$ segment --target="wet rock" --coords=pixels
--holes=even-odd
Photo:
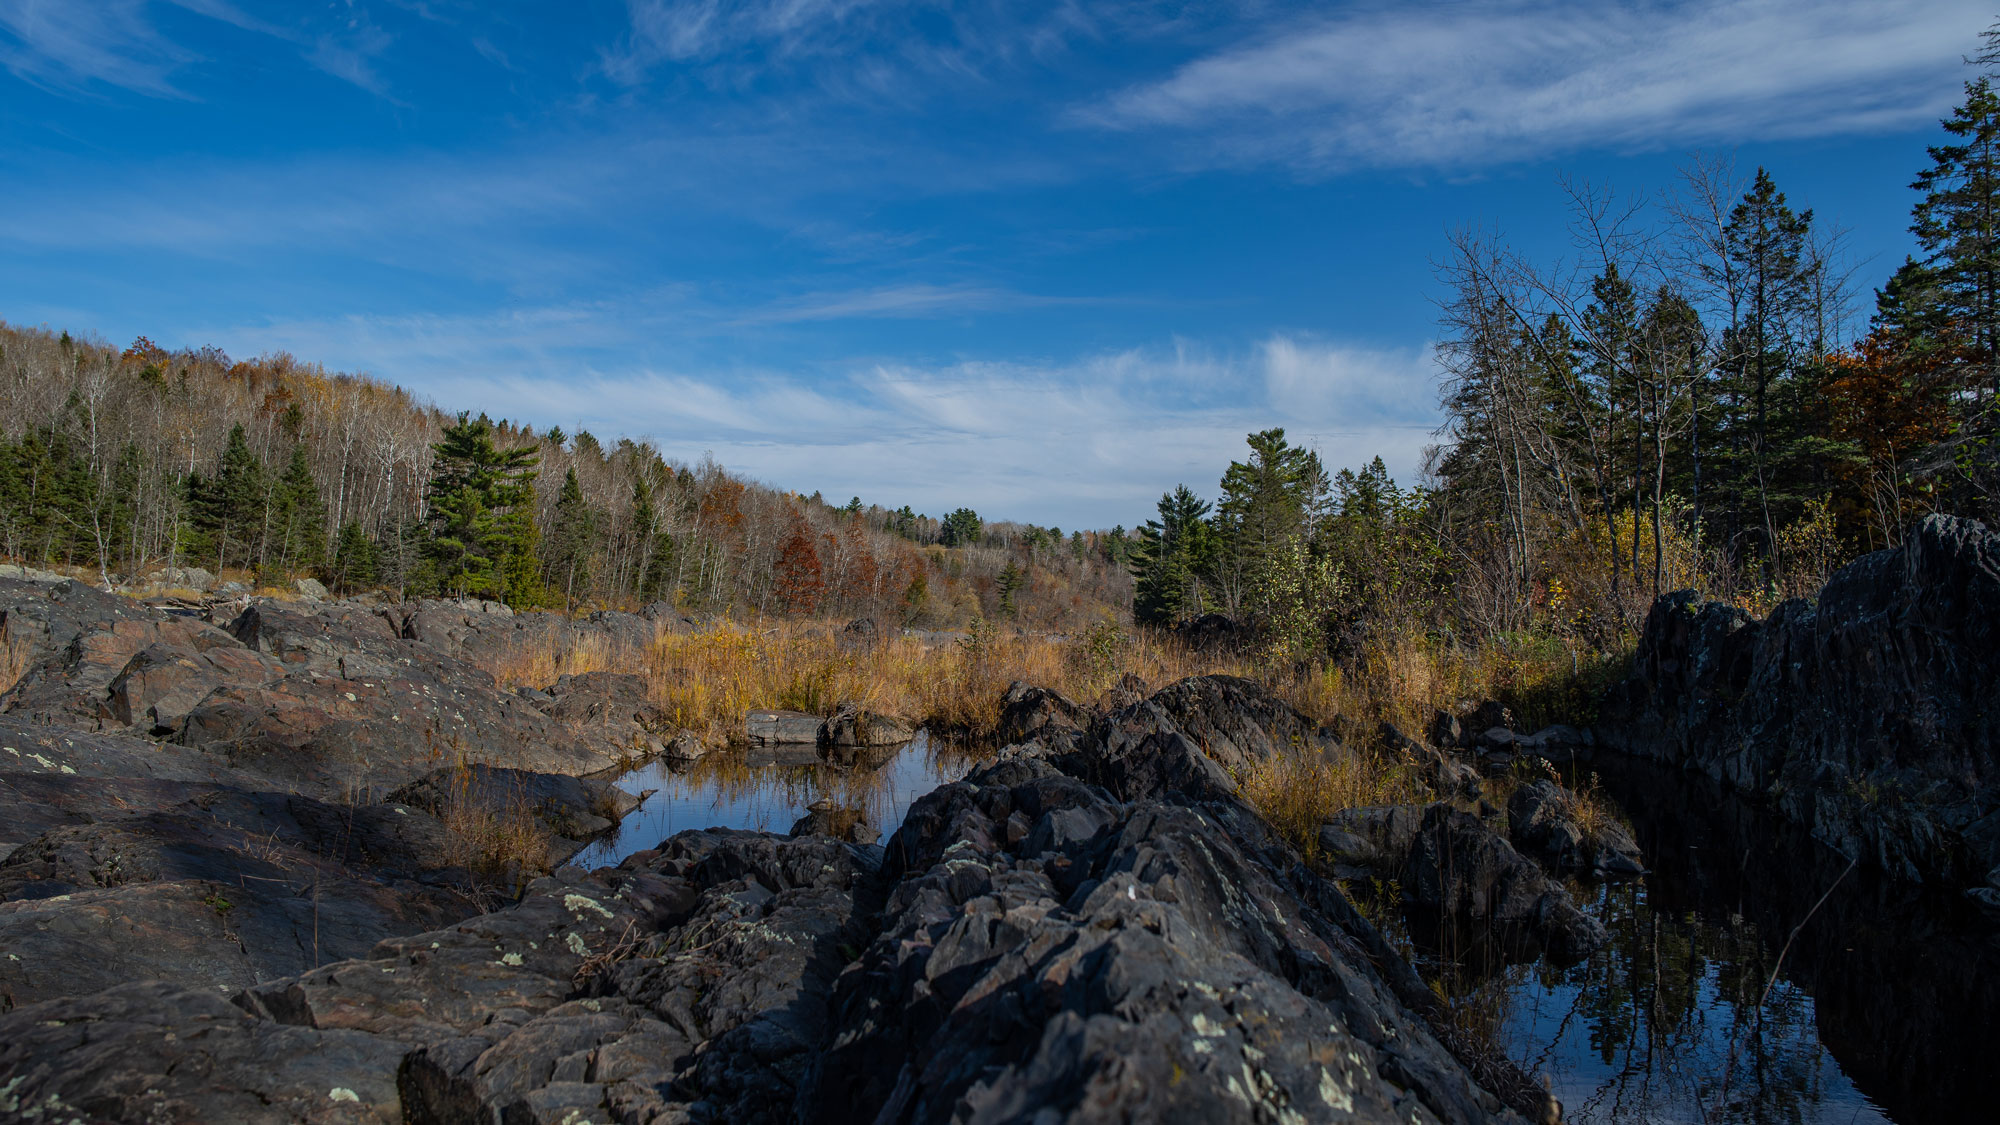
[[[1401,870],[1400,881],[1407,900],[1450,924],[1470,929],[1477,938],[1489,939],[1512,957],[1531,958],[1544,952],[1558,962],[1581,960],[1609,939],[1601,924],[1575,906],[1563,889],[1478,818],[1440,803],[1426,807],[1416,839]]]
[[[1510,838],[1519,850],[1557,868],[1623,876],[1643,874],[1644,868],[1638,846],[1624,827],[1608,819],[1587,828],[1579,816],[1576,795],[1552,780],[1538,779],[1517,787],[1507,804]]]
[[[2000,812],[2000,728],[1991,719],[1991,701],[2000,695],[2000,538],[1975,521],[1931,515],[1914,528],[1901,546],[1862,557],[1836,573],[1813,604],[1787,601],[1761,623],[1719,602],[1702,604],[1691,591],[1664,596],[1650,611],[1629,678],[1606,696],[1597,735],[1616,749],[1701,772],[1741,790],[1766,796],[1781,813],[1844,853],[1908,880],[1975,886],[2000,857]]]
[[[698,761],[710,754],[710,747],[701,739],[689,731],[681,731],[674,734],[668,741],[663,751],[664,756],[674,762],[689,763]]]

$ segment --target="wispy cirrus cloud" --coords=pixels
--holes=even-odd
[[[178,43],[154,22],[153,11],[174,8],[293,45],[309,65],[376,95],[389,99],[389,86],[375,65],[394,39],[354,7],[324,26],[266,19],[225,0],[0,0],[0,66],[22,79],[53,89],[81,91],[96,85],[121,88],[153,97],[187,99],[194,96],[173,81],[174,72],[205,60],[201,54]]]
[[[1395,165],[1460,169],[1590,147],[1645,149],[1670,145],[1874,132],[1918,124],[1947,108],[1964,76],[1959,54],[1993,15],[1979,0],[1937,0],[1897,6],[1868,0],[1717,0],[1621,5],[1482,1],[1447,5],[1401,5],[1334,16],[1297,16],[1072,112],[1072,122],[1103,129],[1178,133],[1186,143],[1182,158],[1196,164],[1284,164],[1313,173]]]
[[[71,0],[0,0],[0,65],[20,79],[50,88],[80,91],[94,84],[116,86],[157,97],[182,98],[189,96],[170,81],[174,70],[198,56],[163,37],[147,17],[145,0],[109,0],[103,3],[78,3]]]

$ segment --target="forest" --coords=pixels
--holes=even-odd
[[[983,520],[967,507],[936,517],[852,501],[839,506],[744,479],[709,461],[677,464],[649,443],[621,437],[608,448],[593,435],[442,410],[375,378],[333,373],[281,353],[238,362],[214,348],[169,352],[142,338],[123,349],[53,331],[0,325],[0,554],[35,564],[79,567],[106,581],[144,582],[151,574],[196,566],[271,587],[310,574],[341,593],[378,588],[400,595],[486,596],[520,607],[582,608],[664,601],[707,612],[874,617],[908,626],[957,627],[989,617],[1047,629],[1083,625],[1130,597],[1117,537]]]

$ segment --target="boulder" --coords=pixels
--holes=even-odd
[[[914,738],[917,730],[913,725],[896,717],[875,712],[856,704],[842,702],[822,724],[818,741],[822,748],[845,751],[860,748],[876,748],[900,745]]]
[[[1079,733],[1085,728],[1087,716],[1078,705],[1053,690],[1015,681],[1009,685],[1002,698],[1001,714],[995,730],[995,737],[1003,745],[1024,742],[1046,734]]]
[[[828,836],[854,844],[873,845],[880,837],[880,832],[873,826],[864,810],[843,807],[829,798],[822,798],[809,805],[806,814],[792,825],[789,835],[796,837],[814,835]]]
[[[1509,835],[1516,848],[1558,869],[1589,871],[1607,875],[1628,876],[1641,874],[1645,871],[1638,846],[1623,826],[1604,817],[1602,823],[1586,826],[1579,816],[1576,795],[1552,780],[1540,778],[1517,787],[1508,802]]]
[[[1320,827],[1318,841],[1324,858],[1337,866],[1376,873],[1390,873],[1400,869],[1410,852],[1423,822],[1424,808],[1416,805],[1391,805],[1350,808],[1337,813]]]
[[[325,586],[316,579],[309,577],[294,580],[293,585],[294,591],[302,597],[310,601],[317,601],[324,600],[329,596],[329,592]]]
[[[1992,701],[2000,696],[2000,537],[1975,521],[1930,515],[1899,546],[1863,556],[1833,575],[1814,603],[1787,601],[1761,622],[1726,604],[1701,602],[1693,592],[1672,593],[1656,601],[1647,619],[1629,677],[1603,700],[1596,734],[1610,748],[1697,771],[1770,801],[1777,810],[1839,851],[1904,879],[1974,887],[2000,862],[2000,727],[1992,720]]]
[[[1578,909],[1562,888],[1477,817],[1439,802],[1426,808],[1413,844],[1398,876],[1406,899],[1444,923],[1467,931],[1475,940],[1488,940],[1509,957],[1528,959],[1544,954],[1559,963],[1583,959],[1609,939],[1601,923]]]
[[[818,745],[823,721],[820,717],[802,712],[782,710],[753,710],[747,714],[745,726],[747,739],[753,747],[780,745]]]
[[[1101,694],[1094,705],[1094,709],[1101,714],[1108,715],[1124,709],[1142,701],[1146,698],[1150,690],[1145,681],[1134,673],[1127,672],[1122,675],[1119,680]]]
[[[1306,716],[1275,697],[1255,681],[1232,676],[1208,675],[1188,678],[1166,686],[1153,694],[1151,703],[1163,710],[1177,729],[1228,770],[1240,771],[1281,752],[1338,751],[1338,741]]]

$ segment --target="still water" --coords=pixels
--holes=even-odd
[[[1490,1034],[1509,1056],[1547,1081],[1571,1122],[1827,1125],[1892,1122],[1907,1125],[2000,1120],[1987,1081],[2000,1038],[2000,940],[1959,901],[1872,875],[1712,782],[1641,762],[1610,762],[1597,767],[1604,792],[1628,815],[1651,871],[1627,882],[1570,884],[1572,895],[1606,926],[1612,940],[1590,959],[1573,965],[1499,963],[1459,940],[1434,934],[1420,942],[1393,917],[1387,925],[1462,1019]]]
[[[722,752],[683,766],[657,759],[621,777],[616,784],[634,794],[651,792],[613,834],[595,841],[569,862],[588,869],[614,864],[636,851],[652,848],[679,831],[719,827],[786,833],[812,803],[826,796],[846,808],[863,810],[885,840],[899,827],[913,801],[942,784],[963,778],[979,760],[973,755],[920,732],[913,741],[880,751],[850,769],[826,765],[811,745]]]

